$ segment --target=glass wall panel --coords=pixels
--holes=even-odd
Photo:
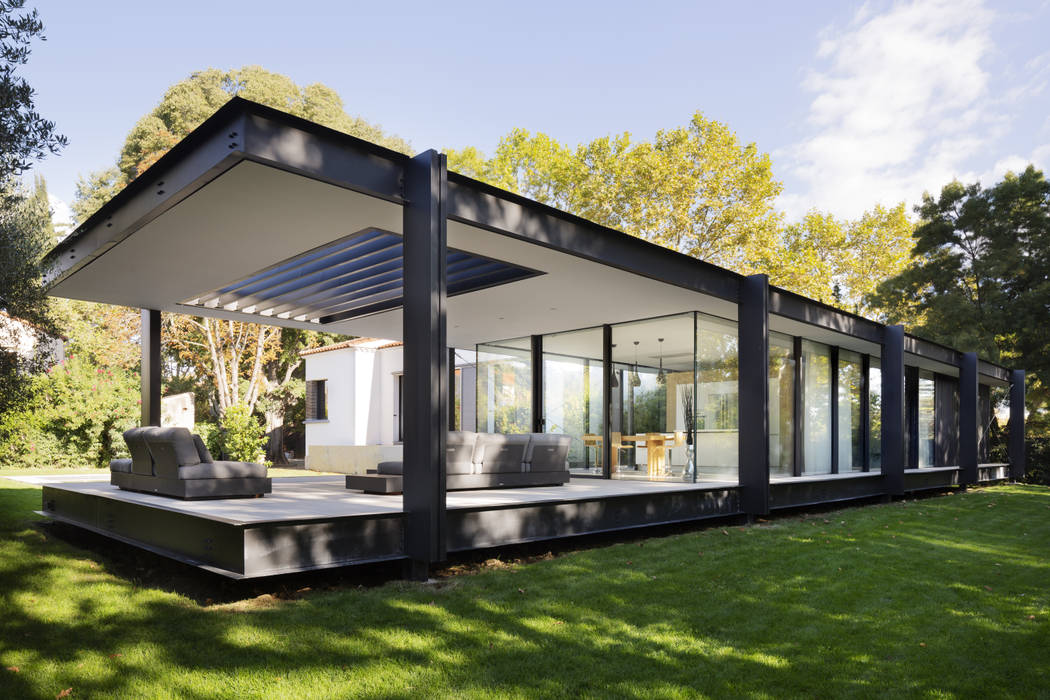
[[[803,381],[803,474],[826,474],[831,472],[831,371],[829,346],[804,339],[802,346]]]
[[[512,434],[532,431],[531,390],[532,373],[531,360],[531,339],[527,337],[477,346],[476,382],[477,390],[477,431]]]
[[[603,409],[602,332],[601,327],[543,336],[543,399],[545,432],[569,435],[572,439],[569,455],[570,472],[581,474],[602,474]]]
[[[934,466],[935,407],[935,385],[932,372],[920,370],[918,384],[918,468]]]
[[[869,371],[869,424],[870,428],[869,437],[869,471],[881,471],[882,457],[882,448],[881,403],[882,395],[881,366],[879,358],[871,357]]]
[[[794,391],[794,378],[795,364],[793,352],[793,338],[771,331],[769,343],[769,378],[770,474],[774,476],[791,476],[793,472]]]
[[[693,480],[696,476],[687,469],[691,436],[687,413],[694,412],[695,380],[694,376],[695,328],[694,313],[683,314],[612,326],[612,375],[610,423],[613,479]]]
[[[739,430],[738,332],[736,323],[698,313],[696,345],[696,459],[699,479],[738,482],[739,476],[738,446]]]
[[[861,392],[863,387],[862,360],[860,354],[840,349],[837,372],[838,388],[838,469],[840,473],[863,470],[863,451],[861,413]]]

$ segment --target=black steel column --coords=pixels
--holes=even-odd
[[[161,314],[160,310],[141,309],[141,330],[140,334],[141,356],[141,426],[161,426]]]
[[[794,372],[793,419],[793,439],[792,472],[794,476],[801,476],[804,471],[805,460],[804,447],[804,433],[805,427],[804,413],[805,407],[803,354],[801,337],[793,337]]]
[[[738,434],[739,478],[743,511],[749,515],[766,515],[769,511],[769,353],[768,276],[761,274],[749,276],[741,281],[738,307],[739,363],[739,429]]]
[[[901,325],[885,327],[881,361],[882,401],[882,474],[887,493],[893,495],[903,495],[904,488],[904,330]]]
[[[969,352],[962,355],[958,382],[959,400],[959,414],[958,418],[959,436],[958,452],[961,484],[974,484],[978,482],[978,447],[979,443],[978,422],[978,359],[976,353]]]
[[[452,431],[456,429],[456,406],[455,383],[455,373],[456,349],[449,347],[448,352],[448,430]],[[461,393],[461,407],[462,405],[462,391]]]
[[[861,390],[860,413],[862,461],[862,472],[870,472],[871,433],[870,418],[870,367],[870,355],[863,353],[861,367]]]
[[[607,479],[611,478],[611,462],[613,453],[611,442],[612,402],[613,389],[612,384],[613,371],[612,354],[612,326],[607,324],[602,326],[603,388],[603,438],[601,446],[601,453],[603,477]]]
[[[447,191],[447,169],[445,156],[429,149],[405,164],[405,202],[403,212],[404,261],[404,305],[403,320],[404,346],[404,471],[405,553],[410,563],[409,576],[418,579],[428,578],[430,564],[443,560],[446,553],[445,525],[446,521],[445,448],[447,439],[449,386],[446,317],[447,285],[447,226],[446,213]]]
[[[543,408],[543,339],[541,335],[531,335],[531,359],[532,373],[531,396],[531,405],[533,428],[533,432],[540,433],[545,432],[545,422]]]
[[[905,463],[906,468],[919,468],[919,368],[915,366],[906,366],[904,374],[905,378],[905,396],[904,400],[905,414],[905,452],[906,456]]]
[[[1010,467],[1010,478],[1015,481],[1019,481],[1024,478],[1026,469],[1025,442],[1025,370],[1013,370],[1011,374],[1008,448]]]
[[[831,473],[835,474],[839,473],[839,399],[838,395],[839,391],[838,380],[839,346],[830,346],[829,350],[830,384],[830,392],[831,396],[830,409],[831,464],[830,465]]]

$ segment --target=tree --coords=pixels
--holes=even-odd
[[[828,213],[811,211],[802,220],[784,227],[775,255],[764,262],[771,283],[820,301],[861,314],[875,312],[869,301],[879,281],[900,272],[909,260],[914,226],[907,217],[902,203],[890,209],[878,205],[855,220],[841,220]]]
[[[36,10],[24,11],[25,0],[0,0],[0,183],[8,185],[11,177],[20,175],[30,168],[33,162],[42,158],[49,153],[55,154],[67,143],[65,137],[55,132],[55,123],[43,118],[34,107],[34,91],[27,82],[16,74],[17,66],[27,64],[31,43],[35,39],[44,40],[43,25]]]
[[[17,67],[26,63],[30,54],[30,44],[35,39],[43,39],[43,25],[36,10],[24,11],[24,0],[0,0],[0,310],[24,322],[37,336],[37,347],[43,346],[48,336],[58,334],[42,283],[40,261],[54,240],[44,182],[38,179],[34,193],[28,195],[16,179],[28,170],[34,161],[57,151],[66,144],[66,139],[55,132],[55,124],[41,117],[34,107],[34,92],[30,85],[16,73]],[[23,358],[6,349],[0,349],[0,414],[28,399],[30,375],[42,369],[43,358]]]
[[[1030,435],[1048,430],[1045,408],[1050,397],[1050,325],[1046,311],[1050,308],[1050,184],[1039,170],[1030,165],[1020,176],[1009,172],[1002,181],[989,188],[953,182],[945,186],[937,199],[927,193],[917,210],[922,220],[915,230],[911,262],[902,272],[880,285],[871,301],[886,310],[887,321],[907,324],[916,334],[953,346],[973,349],[987,360],[1023,366],[1029,372],[1028,397]]]
[[[28,194],[20,188],[0,191],[0,308],[35,337],[35,347],[46,348],[50,339],[59,334],[41,278],[40,260],[53,242],[53,232],[43,181],[38,179],[36,194]],[[22,404],[28,397],[32,376],[46,369],[47,353],[38,353],[34,356],[24,356],[10,348],[0,348],[0,414]]]
[[[770,158],[753,144],[742,146],[728,126],[696,113],[686,126],[657,132],[652,141],[632,141],[630,133],[599,138],[571,149],[547,135],[515,129],[501,140],[492,159],[473,148],[448,152],[449,167],[464,174],[692,256],[744,272],[758,271],[761,261],[771,258],[781,218],[773,203],[783,187],[773,178]]]

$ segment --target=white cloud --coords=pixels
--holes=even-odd
[[[802,86],[814,93],[807,120],[811,135],[784,152],[791,177],[805,192],[786,194],[781,203],[792,218],[815,206],[843,216],[855,216],[877,203],[891,205],[903,200],[914,203],[925,189],[936,189],[953,178],[972,179],[973,173],[965,171],[966,163],[1006,126],[988,98],[990,77],[982,63],[993,49],[989,31],[994,15],[978,0],[915,0],[876,14],[869,5],[861,8],[846,29],[827,29],[816,53],[822,67],[806,77]]]
[[[54,195],[49,193],[48,196],[49,205],[52,212],[52,221],[57,235],[61,238],[68,234],[73,229],[73,216],[71,208],[65,201]]]

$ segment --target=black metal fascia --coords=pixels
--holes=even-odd
[[[736,302],[742,275],[570,214],[455,173],[449,172],[449,219],[540,245],[568,254],[683,288]]]
[[[770,286],[769,313],[784,317],[844,334],[874,343],[882,344],[884,325],[863,317],[808,298],[781,288]]]

